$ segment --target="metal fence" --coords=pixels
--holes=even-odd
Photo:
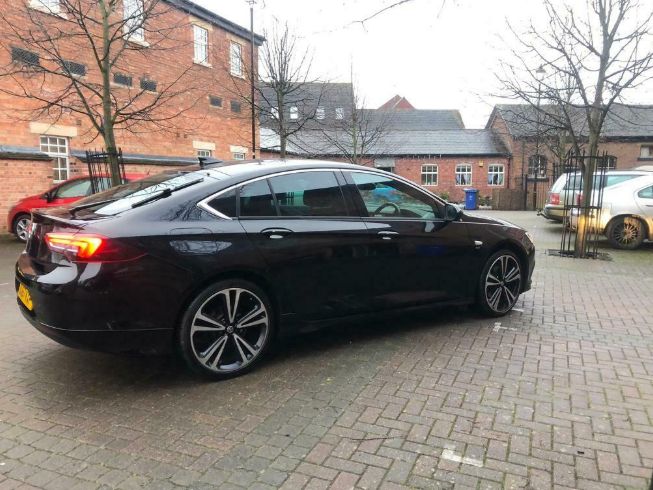
[[[89,175],[91,179],[92,193],[96,193],[108,189],[112,187],[111,178],[111,154],[105,151],[90,151],[86,150],[86,159]],[[120,148],[114,156],[118,163],[119,171],[122,183],[126,183],[126,177],[123,156]]]
[[[557,253],[564,256],[581,256],[599,258],[602,254],[598,254],[598,242],[602,235],[602,231],[599,226],[603,200],[603,192],[607,182],[606,173],[608,169],[614,162],[613,157],[606,154],[595,156],[588,155],[583,152],[579,154],[569,154],[563,167],[559,169],[559,175],[568,174],[565,190],[561,192],[560,199],[563,206],[563,231],[561,237],[560,248]],[[590,184],[590,197],[587,205],[584,205],[585,171],[590,164],[594,170],[592,180]],[[584,226],[586,230],[586,237],[583,254],[576,253],[576,245],[579,228]]]

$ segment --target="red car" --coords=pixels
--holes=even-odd
[[[22,241],[26,241],[31,212],[33,209],[53,207],[59,206],[76,201],[92,194],[91,182],[89,176],[81,176],[70,179],[58,184],[44,193],[26,197],[22,199],[11,208],[8,215],[8,228],[16,237]],[[146,174],[127,174],[127,181],[137,180],[146,176]]]

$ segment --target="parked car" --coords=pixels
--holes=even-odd
[[[166,173],[105,191],[68,206],[34,211],[26,249],[16,264],[16,286],[21,312],[35,328],[62,344],[111,352],[132,351],[159,353],[176,348],[192,369],[220,379],[247,372],[260,361],[278,333],[291,334],[351,317],[421,306],[475,304],[487,316],[501,316],[511,311],[520,294],[530,288],[535,248],[527,232],[505,221],[468,215],[413,183],[384,171],[349,164],[298,160],[294,161],[229,162],[182,173]]]
[[[623,249],[637,249],[645,239],[653,240],[653,173],[650,172],[644,175],[604,189],[600,215],[596,216],[593,211],[590,211],[590,224],[592,230],[605,234],[613,247]],[[570,217],[570,225],[573,230],[578,227],[579,212],[576,208]],[[598,206],[598,196],[596,192],[592,197],[592,206]],[[577,200],[581,198],[579,193]]]
[[[542,210],[542,214],[545,218],[556,221],[562,222],[564,218],[564,213],[565,203],[568,207],[577,204],[573,201],[582,187],[582,179],[580,173],[563,173],[556,181],[548,193],[546,204]],[[647,170],[632,170],[624,171],[610,170],[605,173],[602,185],[604,188],[647,174]],[[594,188],[598,187],[600,175],[595,173],[595,179]]]
[[[81,176],[69,179],[53,187],[46,192],[26,197],[17,202],[9,211],[7,221],[9,230],[21,241],[26,241],[30,216],[33,209],[55,207],[74,202],[82,198],[90,195],[92,191],[91,181],[88,176]],[[138,174],[134,173],[126,176],[127,181],[130,181],[145,177],[146,174]],[[108,184],[101,186],[108,187]],[[103,178],[108,181],[108,177]]]

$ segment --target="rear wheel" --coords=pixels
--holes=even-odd
[[[644,237],[644,231],[642,223],[639,219],[631,217],[624,217],[613,220],[608,226],[606,234],[609,241],[614,248],[632,250],[637,248],[642,244]]]
[[[272,307],[266,294],[256,285],[247,281],[235,280],[226,280],[217,283],[202,291],[190,305],[183,317],[178,336],[178,341],[181,353],[188,366],[196,372],[218,379],[225,379],[243,374],[254,368],[261,360],[269,348],[274,336],[274,318]]]
[[[477,306],[483,314],[496,317],[505,315],[513,308],[521,292],[522,273],[519,259],[514,253],[508,250],[500,250],[492,255],[488,260],[482,272],[479,283],[478,290]]]
[[[30,214],[20,214],[14,219],[13,228],[13,232],[16,237],[21,241],[26,242],[28,237],[28,229],[30,221]]]

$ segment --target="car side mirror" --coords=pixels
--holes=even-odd
[[[445,221],[457,221],[462,215],[462,210],[455,206],[449,203],[445,203],[445,215],[444,217]]]
[[[50,191],[43,193],[43,198],[49,203],[53,201],[53,196],[51,192]]]

